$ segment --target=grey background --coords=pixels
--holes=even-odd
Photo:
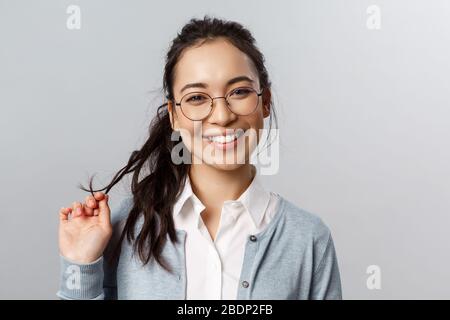
[[[450,115],[448,98],[450,63],[450,2],[445,0],[423,1],[400,0],[390,1],[178,1],[92,1],[84,0],[34,1],[0,0],[0,145],[1,149],[0,278],[0,298],[55,299],[59,274],[57,239],[58,209],[84,199],[86,194],[76,187],[80,181],[86,185],[88,174],[96,173],[96,187],[102,186],[125,164],[132,151],[145,141],[149,122],[162,99],[160,93],[164,56],[170,41],[189,18],[207,13],[240,22],[250,29],[266,57],[280,122],[281,146],[280,172],[276,175],[263,177],[267,187],[281,194],[303,208],[320,215],[332,230],[340,265],[345,299],[450,299],[449,243],[450,203],[450,151],[448,147],[450,132]],[[66,9],[71,3],[81,6],[81,30],[68,30]],[[366,8],[373,3],[381,7],[381,30],[368,30]],[[381,290],[368,290],[366,268],[373,264],[381,266]],[[113,207],[126,193],[126,184],[111,192]]]

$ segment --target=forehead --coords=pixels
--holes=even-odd
[[[245,75],[254,80],[256,85],[259,87],[259,82],[257,72],[251,59],[245,54],[225,39],[221,38],[206,42],[199,46],[190,47],[184,50],[177,63],[174,70],[174,91],[176,95],[185,84],[195,82],[205,82],[209,87],[220,89],[224,86],[229,79],[239,76]]]

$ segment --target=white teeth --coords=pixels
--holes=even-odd
[[[230,142],[234,140],[236,136],[234,135],[228,135],[226,136],[217,136],[209,137],[210,139],[210,141],[221,143],[226,143]]]
[[[218,135],[220,136],[208,136],[208,140],[211,142],[215,142],[222,143],[222,144],[231,142],[236,139],[237,139],[241,136],[243,132],[239,131],[237,133],[229,135],[224,136]]]

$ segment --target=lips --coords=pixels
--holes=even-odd
[[[219,134],[215,135],[209,134],[210,135],[205,135],[202,137],[208,141],[208,143],[212,143],[215,147],[220,149],[225,150],[234,148],[237,144],[237,140],[245,134],[244,129],[240,129],[233,132],[228,131],[226,135]]]
[[[232,142],[232,141],[236,140],[244,134],[244,130],[243,129],[239,129],[234,131],[228,130],[226,132],[212,133],[207,134],[203,135],[203,139],[204,138],[211,142],[219,143],[223,144]]]
[[[238,139],[241,135],[242,134],[230,134],[232,135],[221,136],[223,135],[215,136],[211,136],[205,137],[211,142],[220,143],[224,144],[225,143],[229,143],[233,141]]]

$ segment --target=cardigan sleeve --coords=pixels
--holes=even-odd
[[[313,275],[311,293],[311,299],[316,300],[342,300],[342,292],[339,268],[334,243],[331,233],[328,229],[328,238],[324,252],[316,269]]]

